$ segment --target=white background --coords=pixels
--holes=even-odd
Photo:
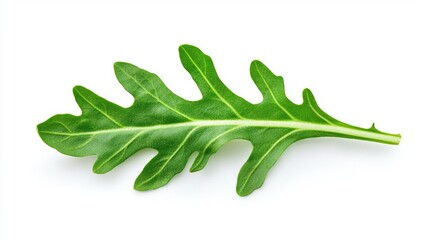
[[[17,1],[2,1],[0,8],[1,118],[0,239],[317,239],[429,239],[429,164],[428,149],[429,15],[429,2],[418,1],[308,2],[215,2],[211,3],[119,1]],[[263,187],[247,197],[239,197],[235,192],[236,175],[250,153],[252,146],[246,141],[233,141],[222,148],[203,171],[191,174],[187,169],[162,189],[146,192],[137,192],[132,189],[134,180],[145,164],[156,152],[152,150],[142,151],[108,174],[98,175],[91,173],[95,157],[75,158],[60,154],[43,143],[36,133],[36,125],[57,113],[80,114],[71,92],[73,85],[83,85],[112,101],[128,107],[133,100],[115,79],[112,64],[116,61],[127,61],[158,74],[173,91],[188,99],[199,99],[200,93],[179,62],[177,47],[184,43],[196,45],[212,57],[222,79],[234,92],[255,103],[262,99],[250,78],[249,67],[251,60],[260,59],[277,74],[285,77],[287,94],[295,102],[300,103],[303,87],[311,88],[322,109],[336,118],[361,127],[369,127],[374,121],[381,130],[402,134],[403,140],[399,146],[339,139],[311,139],[297,143],[288,149],[271,171]]]

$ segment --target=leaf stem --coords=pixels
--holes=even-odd
[[[334,137],[336,133],[344,137],[370,141],[398,145],[401,139],[401,134],[391,134],[373,130],[374,129],[366,129],[362,128],[336,125],[330,125],[310,122],[290,121],[255,120],[199,120],[197,121],[192,121],[179,123],[158,125],[151,126],[135,127],[130,126],[126,127],[93,131],[72,133],[66,132],[38,131],[42,134],[45,134],[67,136],[78,136],[124,132],[140,132],[154,131],[163,129],[174,128],[198,126],[225,126],[229,125],[233,126],[248,127],[277,128],[298,129],[304,131],[311,131],[332,134]]]

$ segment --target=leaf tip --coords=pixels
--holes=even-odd
[[[137,181],[137,179],[134,183],[133,188],[134,190],[139,191],[144,191],[144,189],[142,189],[140,185]]]
[[[37,124],[36,127],[36,131],[39,136],[42,140],[44,142],[49,145],[49,144],[46,139],[46,135],[43,133],[44,129],[45,124],[46,126],[46,120],[45,122]]]
[[[309,97],[314,97],[310,89],[309,88],[305,88],[303,91],[303,95],[304,99],[308,96]]]
[[[102,167],[98,160],[94,164],[92,169],[93,173],[98,174],[104,174],[110,171],[110,170],[103,166]]]
[[[127,67],[132,67],[137,68],[136,66],[132,64],[127,62],[118,61],[113,64],[115,71],[121,70]]]
[[[199,50],[197,47],[189,44],[183,44],[179,46],[179,50],[182,49],[182,50],[186,50],[195,49],[195,50],[197,49]]]
[[[135,181],[133,187],[134,190],[139,191],[145,191],[153,189],[156,189],[149,186],[151,185],[149,185],[144,183],[140,178],[139,176]]]
[[[251,62],[251,66],[256,66],[263,65],[263,63],[259,60],[256,59]]]
[[[80,85],[75,85],[77,86],[74,86],[72,90],[75,97],[76,98],[77,98],[81,97],[82,91],[86,91],[88,90],[84,87]]]
[[[244,189],[246,188],[240,187],[237,185],[236,192],[240,197],[244,197],[250,195],[253,191],[254,190],[249,190],[251,191]]]
[[[124,67],[122,66],[126,63],[118,61],[119,62],[115,62],[113,65],[113,66],[115,70],[116,71],[122,67]]]
[[[204,168],[199,165],[192,165],[190,169],[189,168],[189,172],[194,173],[194,172],[198,172],[199,171],[203,169],[201,168]]]
[[[179,46],[179,55],[181,59],[186,58],[193,58],[197,56],[205,55],[198,47],[188,44],[184,44]]]
[[[78,85],[77,85],[73,87],[73,94],[77,103],[83,111],[83,106],[85,105],[87,96],[93,94],[90,90],[82,86]]]
[[[236,188],[236,192],[239,196],[244,197],[249,195],[254,191],[262,186],[262,184],[258,186],[253,184],[250,184],[246,181],[245,181],[243,177],[242,178],[240,173],[237,180]]]
[[[208,161],[204,161],[204,154],[202,153],[200,153],[194,161],[189,170],[191,173],[200,171],[201,170],[204,168],[207,162]]]
[[[303,99],[303,103],[306,103],[312,105],[314,107],[318,107],[318,105],[312,92],[309,88],[305,88],[303,91],[302,95]]]
[[[47,121],[40,123],[36,125],[36,129],[37,133],[42,140],[46,143],[45,138],[46,135],[42,132],[46,129],[46,124],[48,120]]]
[[[36,125],[36,130],[39,134],[40,136],[40,131],[43,131],[41,129],[43,125],[42,124],[44,123],[40,123]]]

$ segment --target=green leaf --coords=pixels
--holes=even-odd
[[[250,67],[251,77],[263,95],[263,102],[256,104],[251,104],[228,89],[222,82],[218,76],[211,58],[194,46],[182,45],[179,49],[180,58],[184,67],[190,74],[202,93],[203,99],[196,101],[188,101],[176,95],[168,89],[157,75],[128,63],[118,62],[114,64],[114,69],[119,82],[135,99],[134,103],[127,109],[108,101],[83,87],[77,85],[72,91],[83,113],[79,116],[67,114],[56,115],[38,125],[38,133],[44,142],[62,153],[73,156],[98,155],[93,168],[94,173],[107,173],[139,150],[146,148],[154,148],[159,152],[145,167],[135,181],[134,188],[138,190],[156,189],[168,183],[174,176],[182,171],[193,152],[199,153],[189,171],[194,172],[203,169],[211,156],[224,144],[234,139],[245,139],[252,143],[253,151],[239,173],[236,190],[239,195],[244,196],[261,187],[269,170],[292,143],[302,139],[318,137],[338,137],[364,140],[390,144],[399,144],[400,135],[381,132],[373,126],[368,129],[360,128],[343,123],[333,118],[320,109],[309,89],[303,90],[303,103],[298,105],[290,101],[285,95],[283,78],[275,75],[261,61],[253,61]]]

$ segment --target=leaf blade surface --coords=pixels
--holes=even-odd
[[[239,195],[246,196],[261,187],[270,169],[290,145],[302,139],[318,137],[335,137],[350,138],[399,145],[400,135],[384,133],[372,127],[368,129],[352,126],[339,121],[325,113],[318,105],[311,91],[306,88],[303,92],[303,103],[298,105],[290,101],[285,94],[283,78],[276,75],[261,62],[256,60],[251,63],[250,69],[251,77],[264,97],[260,104],[251,104],[227,88],[219,78],[211,58],[196,47],[189,45],[181,45],[179,49],[180,58],[184,67],[189,73],[201,91],[203,98],[197,101],[188,101],[173,93],[157,75],[125,62],[114,63],[114,70],[119,82],[136,99],[130,107],[125,108],[115,104],[80,86],[76,86],[73,90],[76,101],[82,111],[82,115],[59,114],[38,125],[38,133],[44,142],[62,153],[73,156],[97,155],[97,159],[93,168],[94,173],[107,173],[138,151],[145,148],[154,148],[159,152],[144,168],[133,185],[136,190],[156,189],[165,185],[177,174],[183,171],[189,158],[193,152],[199,152],[191,168],[191,172],[202,170],[206,165],[210,157],[224,144],[234,139],[244,139],[252,142],[253,150],[249,158],[241,169],[238,176],[236,190]]]

